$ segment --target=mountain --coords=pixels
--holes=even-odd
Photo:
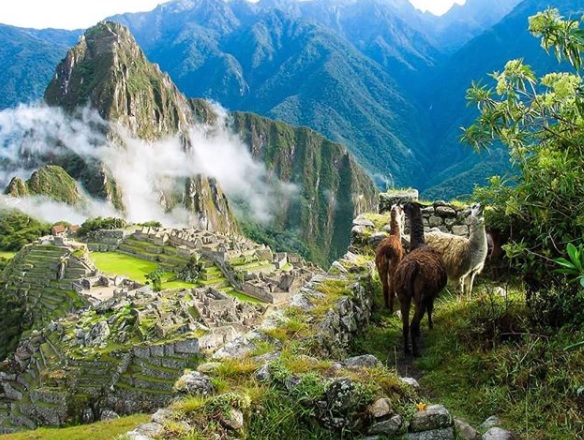
[[[15,197],[27,197],[33,195],[42,195],[50,197],[58,201],[73,205],[80,203],[82,199],[79,189],[75,180],[60,167],[55,165],[46,165],[35,171],[27,181],[23,181],[18,176],[13,178],[6,189],[5,193]]]
[[[61,107],[70,112],[87,105],[97,110],[102,118],[120,124],[128,130],[130,135],[140,139],[150,141],[171,135],[181,136],[188,148],[187,126],[194,122],[189,103],[173,84],[169,77],[148,61],[127,29],[113,23],[102,23],[86,31],[79,43],[69,51],[57,68],[55,76],[46,89],[45,100],[49,105]],[[176,192],[176,184],[169,190],[155,184],[156,190],[161,192],[161,200],[166,210],[170,210],[180,203],[197,216],[199,225],[207,225],[213,230],[227,232],[237,230],[236,222],[231,214],[226,197],[215,181],[199,175],[185,178],[177,185],[183,188],[181,192]],[[63,165],[73,177],[84,179],[87,187],[94,195],[104,195],[117,207],[124,209],[123,192],[101,162],[72,161],[67,157]],[[96,176],[105,176],[96,186],[91,180]],[[117,138],[115,131],[109,136]]]
[[[340,6],[323,2],[267,1],[254,4],[244,1],[199,0],[163,4],[150,13],[128,14],[112,18],[128,26],[149,57],[167,71],[181,90],[189,97],[202,97],[218,101],[227,108],[253,112],[296,125],[306,125],[337,142],[343,143],[371,173],[394,176],[397,181],[418,183],[416,170],[422,166],[425,130],[411,121],[416,117],[423,125],[423,118],[413,102],[401,89],[393,75],[350,43],[345,36],[319,23],[314,17],[318,16],[324,23],[337,13],[334,8]],[[360,11],[361,17],[339,24],[354,39],[365,14],[353,6],[350,12]],[[380,14],[377,26],[384,29],[384,18],[393,18],[388,14]],[[410,57],[396,48],[392,50],[399,53],[393,59]],[[329,15],[313,10],[311,16],[305,8],[319,8]],[[417,158],[411,151],[421,152]],[[407,69],[402,61],[399,68]],[[412,65],[419,63],[419,56]]]
[[[379,185],[415,186],[423,191],[447,188],[446,197],[468,194],[470,188],[494,170],[508,166],[503,154],[496,157],[502,161],[482,161],[480,171],[468,173],[481,159],[459,144],[460,126],[469,124],[476,114],[465,106],[464,92],[472,79],[485,78],[487,72],[501,67],[510,53],[521,54],[525,47],[529,51],[538,44],[526,31],[528,14],[547,8],[546,2],[469,0],[440,17],[417,11],[406,0],[347,0],[299,2],[295,0],[264,0],[254,3],[243,0],[175,0],[161,5],[150,12],[118,15],[112,19],[129,27],[148,59],[158,63],[186,97],[215,100],[228,109],[255,113],[295,125],[306,126],[345,146]],[[463,174],[467,185],[440,184],[452,179],[458,181]],[[499,35],[501,25],[509,29]],[[566,2],[556,4],[562,10]]]
[[[33,176],[26,182],[14,176],[5,192],[16,197],[37,194],[50,195],[54,200],[77,205],[84,190],[92,199],[107,201],[118,211],[117,215],[132,218],[138,214],[143,221],[160,218],[144,218],[145,213],[152,212],[172,222],[180,218],[188,224],[224,233],[238,232],[241,224],[259,240],[303,255],[323,265],[345,252],[354,216],[375,206],[377,192],[371,179],[344,147],[325,138],[307,127],[294,127],[249,113],[222,114],[222,110],[201,99],[187,100],[165,73],[148,61],[128,30],[120,24],[104,22],[88,30],[57,67],[55,76],[46,89],[46,103],[64,110],[64,116],[55,111],[55,119],[41,119],[22,129],[16,154],[20,159],[15,164],[4,163],[4,174],[19,171],[22,162]]]
[[[21,28],[0,24],[0,39],[2,43],[0,49],[0,108],[13,107],[20,103],[39,100],[42,96],[46,85],[52,76],[56,65],[79,36],[81,32],[60,30],[38,30]]]
[[[265,164],[279,179],[297,186],[300,193],[274,220],[272,228],[282,231],[296,231],[308,248],[310,253],[319,262],[326,261],[327,256],[340,256],[346,252],[354,215],[375,208],[376,192],[369,177],[343,146],[326,139],[307,127],[297,127],[264,118],[252,113],[236,112],[232,114],[232,127],[251,148],[254,156]]]
[[[466,0],[465,5],[454,4],[452,8],[440,18],[434,17],[430,19],[432,25],[432,29],[431,33],[439,45],[451,51],[459,48],[488,29],[495,25],[511,12],[515,6],[524,0]]]
[[[461,128],[469,126],[477,115],[476,110],[467,108],[465,94],[473,81],[495,86],[494,81],[488,75],[495,71],[501,71],[508,60],[522,58],[526,64],[531,66],[537,75],[564,69],[552,54],[548,54],[541,48],[539,39],[530,34],[527,29],[529,17],[548,8],[548,3],[544,0],[529,0],[521,3],[499,23],[468,43],[438,67],[426,87],[433,92],[427,95],[424,105],[429,109],[435,146],[435,164],[451,164],[430,170],[432,176],[427,183],[429,188],[426,194],[430,197],[437,195],[442,198],[471,193],[475,183],[484,184],[490,175],[500,175],[509,169],[509,162],[505,153],[500,151],[488,156],[477,156],[469,147],[460,144],[459,137],[462,133]],[[553,4],[565,17],[578,16],[584,12],[584,5],[576,0],[559,0]],[[493,54],[485,58],[484,53]]]

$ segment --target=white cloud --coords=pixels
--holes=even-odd
[[[77,209],[65,208],[42,198],[19,201],[3,198],[0,204],[18,205],[26,212],[52,222],[63,220],[79,223],[81,219],[99,216],[119,216],[133,222],[157,220],[168,226],[196,226],[196,218],[181,207],[167,213],[160,203],[161,195],[184,191],[184,186],[174,187],[191,176],[202,175],[215,178],[230,200],[239,200],[244,202],[253,218],[259,222],[268,223],[282,204],[280,198],[294,197],[297,192],[295,186],[271,179],[263,164],[254,160],[245,144],[235,135],[226,131],[224,121],[213,128],[203,125],[192,126],[188,134],[191,148],[187,150],[176,136],[151,143],[133,138],[122,127],[112,126],[122,140],[123,146],[113,144],[103,133],[108,124],[95,112],[85,108],[76,118],[71,118],[59,109],[42,106],[21,106],[16,109],[0,111],[0,186],[4,189],[14,174],[26,180],[37,167],[48,158],[74,153],[85,160],[98,160],[110,172],[122,191],[125,214],[115,213],[111,204],[94,200],[86,194],[87,204]],[[217,108],[219,115],[227,114],[223,109]]]

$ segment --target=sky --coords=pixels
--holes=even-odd
[[[163,0],[101,0],[88,2],[77,0],[1,0],[0,5],[0,23],[21,27],[37,28],[84,29],[92,26],[101,20],[112,15],[128,12],[150,11],[159,4],[167,2]],[[464,4],[466,0],[409,0],[415,7],[423,11],[429,11],[437,15],[443,14],[455,3]]]

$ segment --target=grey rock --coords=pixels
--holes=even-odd
[[[368,355],[357,356],[345,359],[342,363],[345,366],[349,368],[371,368],[378,367],[382,365],[380,361],[373,355],[367,354]]]
[[[215,392],[215,388],[208,377],[196,371],[195,371],[184,374],[177,380],[174,386],[175,389],[178,393],[195,396],[204,396],[212,394]]]
[[[407,440],[455,440],[455,431],[453,426],[448,428],[437,429],[420,432],[414,432],[407,435]]]
[[[141,434],[151,437],[156,437],[163,433],[164,428],[162,424],[153,422],[149,423],[146,423],[139,426],[134,430]]]
[[[21,392],[14,388],[8,383],[1,384],[3,385],[5,395],[8,399],[15,400],[21,400],[23,396]]]
[[[174,344],[174,349],[175,353],[188,354],[194,354],[199,353],[200,349],[199,345],[199,341],[196,339],[191,339],[187,340],[179,341]]]
[[[377,400],[370,406],[369,411],[372,416],[377,419],[383,418],[389,415],[393,412],[392,407],[391,401],[386,398],[381,398]]]
[[[252,357],[251,360],[252,360],[259,363],[265,363],[280,358],[282,352],[278,351],[273,351],[275,352],[271,352],[256,356]]]
[[[100,415],[100,419],[101,421],[117,419],[120,417],[117,413],[113,411],[108,409],[105,409],[101,411]]]
[[[409,377],[400,377],[400,380],[405,383],[411,386],[415,389],[420,389],[420,386],[416,379]]]
[[[358,255],[351,252],[347,252],[343,257],[343,259],[349,262],[354,262],[358,259]]]
[[[105,343],[110,334],[110,330],[109,326],[105,320],[103,321],[99,321],[93,325],[89,332],[85,335],[84,340],[86,345],[95,346],[99,346]]]
[[[239,359],[244,357],[256,348],[254,341],[265,341],[270,339],[266,334],[255,331],[252,331],[245,335],[236,338],[214,353],[211,358],[214,360],[233,359]]]
[[[487,430],[493,427],[501,425],[502,421],[501,420],[498,416],[494,415],[489,417],[481,424],[481,429],[486,430]]]
[[[481,436],[472,426],[465,422],[461,420],[455,418],[454,421],[456,430],[460,439],[463,440],[480,440]]]
[[[244,425],[244,417],[243,413],[239,410],[234,408],[230,408],[222,417],[221,422],[226,427],[236,431],[240,430]]]
[[[513,440],[513,435],[508,431],[504,429],[497,427],[491,427],[482,437],[483,440]]]
[[[441,405],[431,405],[424,410],[416,412],[413,417],[411,423],[411,429],[413,432],[417,432],[433,430],[449,427],[453,425],[453,421],[452,417],[445,407]]]
[[[172,411],[169,410],[164,408],[160,408],[162,409],[159,409],[152,415],[151,420],[152,422],[160,424],[160,425],[164,425],[165,422],[171,419],[172,415]]]
[[[129,440],[153,440],[153,438],[147,435],[142,434],[135,430],[129,432],[125,434],[124,438],[126,438]]]
[[[355,226],[359,226],[367,228],[374,228],[375,226],[375,224],[370,220],[363,218],[357,218],[353,220],[353,225]]]
[[[304,311],[312,310],[314,307],[314,305],[305,295],[301,294],[297,294],[292,297],[292,298],[290,302],[290,306],[293,307],[297,307]]]
[[[401,415],[396,415],[389,419],[384,421],[378,422],[373,424],[369,431],[369,434],[381,434],[389,436],[392,436],[398,433],[402,430],[403,421]]]
[[[254,377],[258,380],[262,382],[266,382],[270,381],[271,377],[271,375],[269,365],[266,364],[254,373]]]
[[[338,261],[334,261],[331,266],[331,268],[333,268],[344,274],[348,273],[347,269],[339,262]]]
[[[435,210],[436,215],[438,215],[442,217],[450,217],[448,218],[456,217],[456,212],[453,208],[446,206],[437,206]]]

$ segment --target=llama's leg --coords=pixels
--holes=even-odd
[[[433,319],[432,321],[433,305],[434,307],[433,301],[429,301],[426,306],[426,308],[428,316],[428,323],[429,329],[433,329]]]
[[[412,348],[413,356],[418,357],[420,353],[419,354],[418,344],[417,344],[420,334],[420,324],[424,314],[425,310],[424,304],[420,303],[421,304],[416,304],[414,316],[411,323],[411,332]]]
[[[404,354],[409,354],[410,350],[408,341],[409,335],[409,318],[410,304],[410,300],[404,298],[400,298],[400,307],[402,318],[402,333],[404,348]]]
[[[474,271],[467,275],[465,282],[466,282],[465,290],[470,300],[470,298],[472,294],[472,290],[474,281],[474,277],[476,276],[476,272]]]
[[[390,313],[393,313],[394,305],[394,299],[396,295],[395,282],[394,284],[395,272],[395,264],[392,264],[392,266],[389,271],[389,307]]]
[[[458,279],[458,292],[460,295],[464,295],[464,276]]]
[[[384,261],[383,266],[379,271],[383,289],[383,295],[386,308],[390,308],[390,295],[388,277],[387,263],[388,262]]]

